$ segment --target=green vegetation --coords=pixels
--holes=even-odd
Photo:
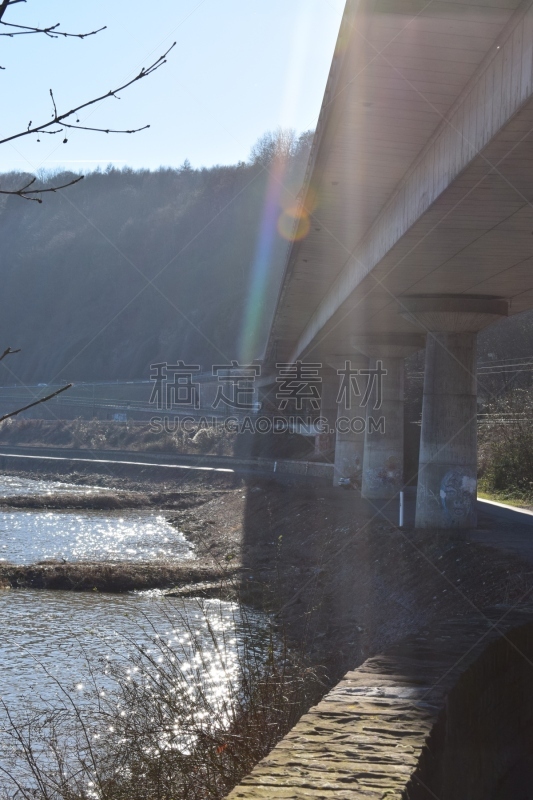
[[[510,392],[488,404],[479,436],[480,492],[485,494],[488,498],[517,505],[533,505],[533,427],[531,423],[533,412],[533,390],[518,389]]]

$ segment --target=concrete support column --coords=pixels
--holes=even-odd
[[[364,454],[362,477],[362,496],[369,499],[388,499],[396,496],[403,486],[404,442],[404,358],[424,347],[424,335],[397,333],[353,338],[353,345],[370,356],[369,368],[375,372],[375,377],[371,374],[368,379],[375,384],[367,405]],[[381,381],[382,398],[380,407],[376,408],[378,379]],[[381,379],[377,373],[378,362],[384,373]]]
[[[336,370],[331,368],[327,368],[322,370],[321,401],[321,408],[320,415],[325,421],[326,430],[315,435],[315,456],[325,455],[332,452],[335,447],[335,428],[338,408],[337,402],[340,380]]]
[[[383,378],[383,401],[380,409],[374,410],[372,397],[367,407],[367,423],[365,433],[365,445],[361,491],[364,498],[375,499],[395,497],[403,484],[404,433],[404,409],[403,405],[404,379],[404,358],[381,357],[380,361],[383,369],[386,373]],[[372,358],[369,366],[375,370],[378,359]]]
[[[335,437],[334,486],[339,486],[340,479],[347,479],[356,485],[360,485],[362,472],[364,447],[365,409],[360,406],[361,398],[353,394],[349,395],[341,391],[343,376],[338,375],[339,385],[339,399],[337,419],[338,426]],[[352,370],[366,369],[368,365],[368,359],[360,353],[353,352],[347,354],[336,356],[329,360],[330,365],[337,370],[344,370],[347,362]],[[343,388],[349,392],[350,385]]]
[[[426,354],[416,520],[416,526],[421,528],[442,527],[475,527],[477,521],[476,508],[477,486],[477,397],[476,374],[476,333],[435,332],[428,335]]]
[[[477,522],[477,412],[476,339],[477,331],[508,313],[507,301],[496,298],[460,295],[456,296],[424,296],[400,298],[406,311],[403,315],[422,326],[429,332],[427,339],[416,515],[416,528],[473,528]]]

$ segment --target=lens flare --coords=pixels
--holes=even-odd
[[[306,237],[309,233],[311,224],[309,216],[307,212],[304,208],[295,208],[293,207],[282,212],[278,221],[278,231],[281,236],[288,241],[300,241]]]
[[[283,189],[283,184],[287,169],[287,161],[283,158],[277,158],[271,168],[268,183],[263,214],[252,271],[251,280],[245,312],[243,328],[241,332],[240,355],[246,361],[257,357],[257,351],[262,318],[264,313],[264,298],[269,274],[273,264],[277,233],[277,225],[281,204],[281,197]]]
[[[303,207],[308,215],[312,215],[314,211],[318,208],[319,204],[319,197],[318,192],[313,186],[308,186],[303,203]]]
[[[269,177],[261,226],[251,273],[251,278],[241,334],[239,352],[241,360],[249,361],[260,356],[263,331],[270,308],[268,296],[268,287],[276,273],[280,239],[287,242],[294,241],[294,230],[298,239],[304,237],[310,228],[309,215],[312,211],[305,207],[305,217],[298,219],[290,215],[295,203],[295,195],[300,188],[290,186],[289,153],[277,157],[269,168]],[[316,41],[312,34],[312,15],[308,0],[295,0],[298,5],[298,24],[294,32],[290,62],[287,72],[287,83],[281,99],[279,119],[283,129],[291,128],[294,117],[294,109],[300,101],[302,89],[306,80],[308,61]]]
[[[296,207],[300,205],[300,201],[296,200],[301,187],[293,183],[289,183],[284,188],[280,200],[280,204],[283,210],[290,214]],[[318,191],[313,187],[308,185],[301,205],[307,214],[312,215],[319,205],[318,198]]]

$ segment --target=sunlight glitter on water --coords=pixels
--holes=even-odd
[[[175,559],[183,560],[193,557],[192,549],[183,536],[163,515],[148,511],[120,512],[18,511],[0,512],[0,561],[7,561],[19,564],[26,564],[51,559],[71,561],[148,561]]]
[[[94,667],[99,662],[119,660],[127,668],[128,653],[142,646],[147,654],[174,653],[184,665],[188,659],[190,676],[199,668],[213,698],[225,696],[238,665],[237,648],[243,623],[242,612],[236,604],[217,600],[171,600],[158,591],[131,593],[120,595],[22,590],[0,593],[0,697],[13,712],[20,710],[32,699],[39,704],[59,694],[56,681],[82,695],[92,685],[87,661]],[[247,612],[247,627],[251,624],[259,632],[267,618],[259,613]],[[105,677],[105,665],[97,671]],[[191,638],[195,639],[195,647],[191,650]]]
[[[59,492],[68,492],[68,494],[90,494],[109,491],[103,488],[91,486],[85,486],[57,481],[43,480],[37,480],[18,476],[6,475],[0,475],[0,497],[8,497],[25,495],[30,496],[38,496],[55,494]]]
[[[78,775],[83,760],[86,790],[75,795],[97,799],[103,796],[90,790],[96,772],[84,761],[87,743],[105,758],[109,745],[112,750],[141,732],[144,755],[154,756],[166,750],[187,753],[202,732],[213,732],[213,726],[225,726],[231,718],[232,699],[238,695],[244,652],[255,666],[266,657],[268,642],[268,617],[221,600],[170,599],[155,591],[118,595],[21,590],[0,594],[0,794],[4,797],[17,797],[20,783],[29,788],[24,797],[40,797],[33,767],[28,767],[27,751],[20,744],[19,734],[32,740],[32,760],[41,775]]]

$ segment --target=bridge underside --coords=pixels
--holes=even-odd
[[[504,0],[427,3],[409,0],[348,1],[315,140],[300,212],[309,221],[309,235],[292,246],[266,355],[271,364],[298,360],[321,361],[330,367],[351,356],[370,358],[370,368],[387,358],[389,428],[380,436],[351,436],[342,440],[343,461],[361,464],[364,495],[389,497],[401,487],[401,359],[415,350],[413,336],[427,337],[426,362],[417,525],[428,527],[475,525],[474,507],[476,475],[476,429],[475,337],[478,330],[504,316],[533,308],[533,3]],[[463,495],[463,510],[446,507],[445,496]]]
[[[533,101],[531,99],[442,193],[394,245],[371,271],[364,270],[363,263],[353,263],[353,272],[361,272],[361,279],[353,291],[341,290],[342,278],[335,294],[331,293],[308,323],[303,336],[294,346],[289,358],[329,352],[355,334],[377,334],[387,331],[413,333],[413,325],[400,315],[405,309],[404,296],[427,294],[462,294],[509,298],[509,313],[514,314],[533,308]]]

